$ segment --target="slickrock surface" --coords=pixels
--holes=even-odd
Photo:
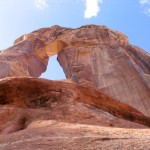
[[[45,121],[41,120],[38,120],[32,123],[31,123],[29,127],[25,130],[24,130],[7,135],[1,135],[0,138],[0,149],[3,150],[14,150],[18,149],[29,150],[33,149],[40,150],[149,150],[150,148],[150,130],[148,129],[131,129],[111,128],[93,125],[81,124],[76,124],[61,122],[54,120],[49,120]]]
[[[4,150],[8,150],[22,149],[26,150],[33,149],[62,149],[66,150],[75,149],[103,149],[107,150],[126,149],[139,149],[150,150],[150,108],[150,55],[136,46],[130,44],[127,37],[121,33],[110,29],[105,26],[87,25],[76,29],[53,26],[49,28],[43,28],[22,36],[15,41],[13,46],[0,52],[0,149]],[[37,78],[46,70],[48,63],[48,59],[58,53],[58,60],[64,71],[67,79],[62,81],[54,81]]]

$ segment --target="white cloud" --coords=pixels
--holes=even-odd
[[[144,5],[145,4],[150,4],[150,0],[140,0],[140,2],[139,0],[140,4]]]
[[[150,16],[150,0],[139,0],[139,2],[142,8],[145,15]]]
[[[97,16],[99,11],[100,11],[99,3],[103,3],[103,0],[84,0],[86,7],[84,14],[84,17],[88,19],[95,16],[96,17]]]
[[[48,5],[46,1],[47,0],[35,0],[35,4],[36,8],[40,9],[41,10],[42,10],[48,7]]]
[[[148,16],[150,16],[150,7],[146,9],[145,8],[144,13]]]

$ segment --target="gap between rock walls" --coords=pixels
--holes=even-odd
[[[63,69],[60,65],[57,59],[57,55],[53,55],[55,56],[50,57],[48,63],[47,70],[43,73],[41,74],[40,78],[43,78],[53,80],[62,80],[66,79],[66,77],[64,73]]]

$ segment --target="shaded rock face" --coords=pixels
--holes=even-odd
[[[145,127],[136,123],[142,124],[146,126],[150,126],[150,118],[146,117],[142,113],[130,106],[124,103],[120,102],[97,90],[70,83],[59,81],[52,81],[43,79],[31,78],[8,78],[0,82],[0,93],[1,115],[3,119],[1,120],[0,125],[3,126],[4,122],[10,121],[10,120],[14,122],[14,124],[19,124],[23,127],[25,127],[25,123],[44,117],[43,119],[53,119],[70,122],[77,122],[89,124],[94,124],[108,126],[113,126],[122,127],[120,126],[129,127]],[[8,127],[4,125],[4,129]],[[45,114],[42,117],[42,113]]]
[[[22,148],[24,144],[28,145],[23,149],[72,149],[72,145],[78,149],[84,149],[88,147],[90,149],[122,149],[123,145],[127,149],[150,149],[146,143],[150,142],[149,132],[150,122],[150,55],[141,49],[130,44],[127,37],[120,32],[109,29],[105,26],[87,25],[76,29],[53,26],[49,28],[43,28],[22,36],[15,41],[13,46],[0,52],[0,149],[17,149]],[[67,79],[62,81],[54,81],[37,78],[46,70],[49,58],[58,53],[58,60],[64,71]],[[137,130],[127,129],[125,128],[137,128]],[[115,127],[123,128],[125,129],[118,129]],[[61,144],[61,148],[56,146]],[[120,140],[122,143],[120,146]]]

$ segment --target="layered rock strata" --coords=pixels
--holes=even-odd
[[[150,119],[134,108],[122,102],[120,102],[105,94],[101,92],[96,89],[82,86],[75,84],[59,81],[52,81],[43,79],[33,78],[9,78],[3,79],[0,83],[0,105],[1,109],[0,114],[1,117],[0,122],[0,129],[1,133],[11,133],[28,127],[33,121],[40,120],[57,120],[61,121],[91,124],[115,127],[134,128],[143,128],[150,127]]]

